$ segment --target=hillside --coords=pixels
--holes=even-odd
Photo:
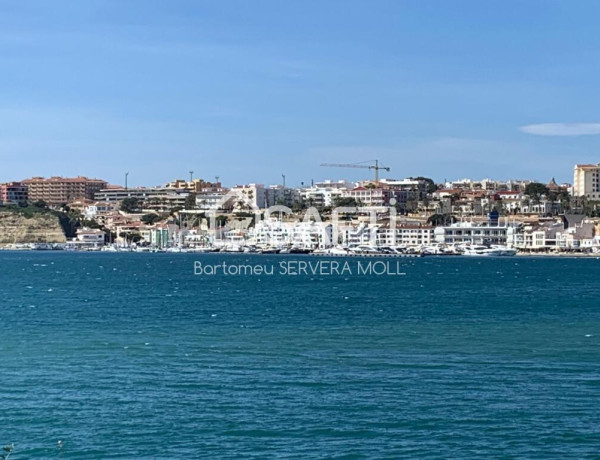
[[[58,215],[49,212],[39,211],[32,211],[28,208],[22,209],[0,208],[0,245],[15,243],[49,243],[66,242],[65,234]]]

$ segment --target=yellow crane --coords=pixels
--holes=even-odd
[[[378,160],[370,160],[368,161],[351,164],[324,163],[319,166],[330,167],[358,168],[365,169],[370,169],[374,170],[375,185],[379,185],[379,171],[381,170],[390,171],[390,167],[380,166]],[[366,163],[375,163],[370,165]]]

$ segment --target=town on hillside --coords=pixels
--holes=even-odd
[[[375,178],[361,181],[330,180],[292,187],[283,183],[269,186],[253,183],[224,187],[217,176],[214,182],[192,177],[188,180],[177,179],[157,187],[132,187],[111,185],[103,180],[84,177],[37,177],[0,184],[0,246],[5,249],[58,249],[115,251],[230,252],[421,255],[425,254],[500,253],[600,253],[600,164],[574,165],[573,184],[559,184],[552,178],[545,183],[529,180],[464,179],[437,183],[425,176],[400,179],[379,178],[379,169],[390,170],[375,164]]]

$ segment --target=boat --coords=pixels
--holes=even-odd
[[[259,252],[262,254],[277,254],[281,251],[280,250],[279,248],[268,247],[266,248],[259,249]]]
[[[468,245],[464,246],[463,251],[463,255],[468,256],[513,256],[518,252],[514,249],[506,246],[500,245],[491,245],[489,246],[478,244],[474,245]]]

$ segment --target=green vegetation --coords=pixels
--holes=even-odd
[[[533,182],[526,185],[524,193],[536,202],[540,202],[539,201],[542,195],[548,195],[549,191],[546,185],[541,183]]]
[[[57,217],[60,225],[67,238],[71,238],[75,237],[77,228],[81,227],[84,221],[79,213],[68,208],[68,212],[50,209],[46,207],[42,207],[40,202],[36,202],[34,205],[20,206],[12,205],[4,208],[4,209],[29,219],[37,217],[52,216]],[[95,228],[99,228],[98,224]]]
[[[332,200],[333,204],[333,207],[356,207],[360,206],[360,202],[355,199],[351,197],[336,197]]]
[[[142,237],[139,233],[135,232],[121,232],[120,234],[119,232],[119,237],[123,238],[129,243],[135,243],[139,242],[142,238]]]
[[[446,226],[456,222],[457,221],[456,217],[455,217],[450,214],[432,214],[428,219],[428,223],[434,226]]]
[[[434,181],[430,178],[419,176],[417,177],[412,177],[409,179],[416,180],[421,180],[426,182],[427,183],[426,188],[426,192],[429,194],[433,193],[437,190],[437,186]]]
[[[196,197],[197,197],[196,193],[189,193],[185,200],[184,205],[184,209],[189,210],[197,209],[196,208]]]
[[[133,198],[125,198],[121,203],[120,210],[126,213],[135,213],[140,212],[142,204],[142,202],[140,199],[131,197]]]
[[[160,216],[158,214],[152,213],[147,213],[149,214],[144,214],[141,218],[142,222],[147,225],[151,225],[155,223],[160,220]]]

